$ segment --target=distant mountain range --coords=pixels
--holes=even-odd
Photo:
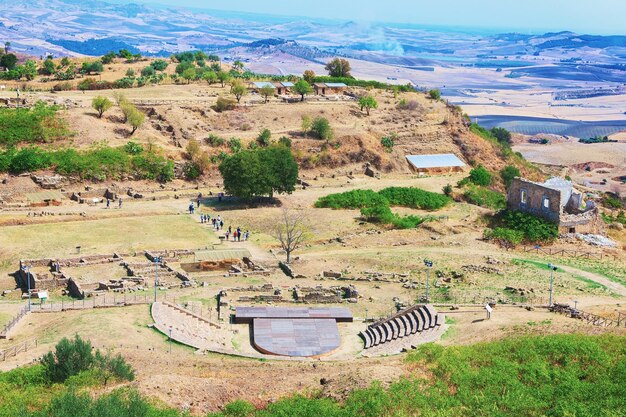
[[[411,68],[427,65],[442,66],[466,66],[520,68],[546,64],[561,64],[612,65],[626,63],[626,36],[603,36],[581,35],[570,32],[549,33],[541,35],[526,35],[514,33],[493,35],[407,25],[280,17],[255,14],[128,4],[113,4],[97,0],[15,0],[0,3],[0,39],[11,41],[13,50],[34,55],[85,55],[96,56],[124,48],[147,55],[167,55],[177,51],[197,49],[231,55],[244,48],[249,55],[256,50],[262,55],[270,50],[317,62],[327,56],[338,55]]]

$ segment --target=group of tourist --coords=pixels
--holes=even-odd
[[[238,242],[242,240],[247,241],[249,237],[249,231],[242,232],[240,227],[238,227],[233,231],[231,226],[229,226],[225,234],[226,240],[229,240],[231,233],[233,237],[233,241],[238,241]]]
[[[239,241],[248,241],[250,234],[249,230],[242,232],[240,226],[233,230],[232,226],[228,226],[228,228],[224,233],[226,241],[228,241],[232,235],[233,241],[241,242]],[[215,231],[224,230],[224,222],[220,215],[214,216],[213,217],[209,214],[200,213],[200,224],[211,224]],[[189,214],[194,214],[196,207],[192,201],[188,207]],[[200,207],[201,199],[201,193],[196,200],[197,207]],[[221,195],[217,196],[221,198]]]

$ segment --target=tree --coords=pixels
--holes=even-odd
[[[92,102],[92,106],[98,113],[98,118],[102,118],[103,113],[105,112],[113,106],[113,104],[108,98],[100,96],[98,96],[93,98]]]
[[[0,57],[0,66],[8,70],[12,70],[14,69],[16,65],[18,60],[16,55],[12,54],[5,54]]]
[[[94,357],[92,353],[92,347],[90,342],[84,340],[77,335],[72,341],[64,337],[55,347],[55,352],[49,352],[41,358],[41,363],[43,366],[45,374],[49,381],[54,382],[62,382],[71,376],[76,375],[81,372],[90,369],[94,363]]]
[[[378,107],[378,103],[374,97],[370,95],[366,95],[359,98],[359,105],[361,109],[362,112],[364,107],[365,108],[368,116],[369,114],[370,116],[370,109],[375,109]]]
[[[325,140],[329,140],[333,138],[334,134],[327,119],[323,117],[317,117],[312,123],[311,127],[311,131],[312,131],[321,139]]]
[[[101,61],[103,64],[107,64],[107,65],[113,62],[113,61],[117,56],[118,55],[111,51],[101,57]]]
[[[168,66],[169,65],[168,62],[162,59],[156,59],[150,63],[150,66],[156,71],[164,71]]]
[[[300,80],[295,83],[293,90],[297,93],[301,95],[301,101],[304,101],[304,98],[306,94],[310,94],[313,90],[309,83],[304,80]]]
[[[182,74],[182,77],[187,80],[188,85],[189,84],[191,80],[197,79],[196,78],[196,69],[192,67],[191,68],[187,68]]]
[[[303,74],[303,78],[307,83],[312,84],[315,80],[316,75],[314,71],[312,70],[305,70]]]
[[[48,58],[43,62],[41,69],[39,70],[45,75],[53,75],[55,72],[56,68],[54,63],[52,59]]]
[[[145,120],[145,116],[142,112],[135,108],[134,109],[134,110],[129,113],[127,120],[130,125],[131,125],[132,129],[130,135],[132,136],[136,131],[136,130],[142,126]]]
[[[24,64],[17,67],[18,72],[19,74],[19,78],[24,78],[28,81],[32,80],[36,77],[37,73],[37,67],[35,62],[31,60],[27,60]]]
[[[237,60],[233,62],[233,68],[238,71],[242,71],[244,67],[244,63],[239,60]]]
[[[298,166],[289,148],[282,146],[271,146],[267,148],[259,148],[255,150],[243,150],[225,158],[220,165],[219,169],[223,179],[226,192],[233,196],[249,201],[258,196],[266,196],[273,197],[274,193],[290,193],[294,191],[298,175]]]
[[[295,211],[287,208],[283,208],[279,221],[275,223],[272,234],[279,242],[286,255],[286,262],[290,264],[291,258],[291,254],[300,247],[306,241],[309,231],[306,215],[304,211]]]
[[[491,184],[492,179],[492,175],[484,166],[480,165],[470,171],[469,180],[473,183],[477,185],[483,186],[487,186]]]
[[[88,62],[84,62],[81,67],[81,73],[88,74],[95,73],[99,73],[103,72],[103,65],[101,61],[95,61],[90,63]]]
[[[428,94],[429,94],[430,98],[434,100],[438,100],[441,98],[441,94],[440,90],[436,89],[431,89]]]
[[[237,101],[237,103],[240,103],[241,98],[246,95],[248,91],[244,84],[241,80],[234,80],[231,84],[231,93],[236,96],[235,97]]]
[[[98,374],[103,381],[105,386],[111,378],[117,378],[130,381],[133,381],[135,376],[131,367],[120,354],[114,355],[110,352],[108,352],[104,355],[98,350],[97,350],[94,357],[94,366],[96,369]]]
[[[510,188],[509,187],[514,178],[522,176],[520,171],[517,167],[510,165],[504,168],[500,171],[500,175],[502,179],[505,184],[506,188]]]
[[[9,48],[10,50],[11,43],[10,41],[6,41],[4,44],[4,53],[7,54],[9,53]]]
[[[71,62],[68,57],[63,57],[60,62],[61,67],[64,68],[69,66]]]
[[[217,76],[222,85],[222,87],[224,87],[226,82],[230,81],[231,77],[229,73],[221,70],[217,72]]]
[[[325,68],[328,72],[331,77],[351,77],[351,66],[348,60],[340,58],[335,58],[326,64]]]
[[[499,142],[504,143],[509,143],[510,145],[511,139],[511,134],[507,129],[499,127],[495,127],[491,129],[491,133]]]
[[[305,139],[312,126],[312,121],[310,116],[306,115],[302,115],[301,118],[301,128]]]
[[[204,73],[202,77],[209,85],[211,85],[218,81],[218,78],[217,74],[213,71],[208,71]]]
[[[264,98],[265,99],[265,103],[267,103],[269,98],[270,97],[274,95],[275,89],[273,85],[266,85],[259,90],[259,92]]]

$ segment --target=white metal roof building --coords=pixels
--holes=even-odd
[[[429,154],[427,155],[408,155],[406,158],[412,170],[419,172],[438,171],[458,171],[467,165],[454,154]]]
[[[266,87],[268,87],[275,88],[274,84],[270,82],[253,82],[253,84],[256,88],[260,89]]]

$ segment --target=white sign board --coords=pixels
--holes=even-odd
[[[48,297],[48,291],[39,291],[37,294],[38,298],[41,299],[47,299]]]
[[[488,303],[487,305],[486,303],[485,308],[488,313],[491,313],[492,312],[492,308]]]

